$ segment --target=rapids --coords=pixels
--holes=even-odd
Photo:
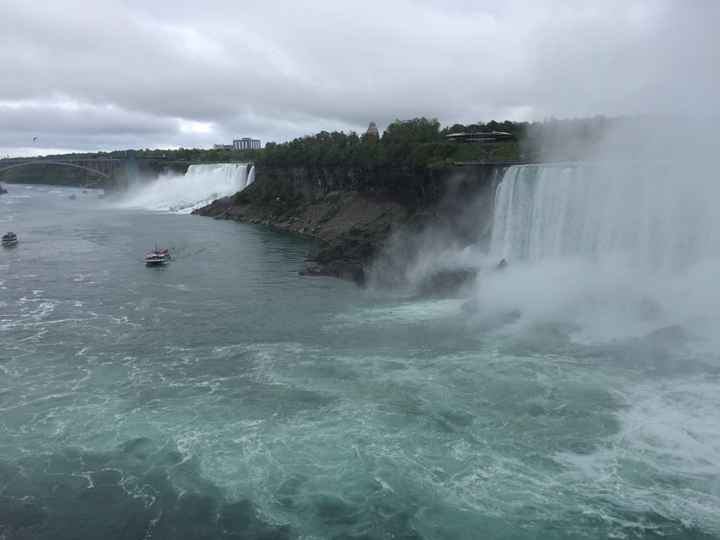
[[[665,283],[677,288],[643,303],[637,286],[608,255],[599,266],[585,253],[575,261],[570,232],[530,240],[515,227],[525,208],[543,206],[532,197],[513,199],[498,252],[513,255],[507,271],[482,273],[470,294],[480,302],[476,313],[465,310],[466,298],[410,300],[358,289],[343,281],[298,276],[308,243],[253,226],[118,206],[79,190],[11,185],[0,201],[0,228],[18,232],[21,244],[0,254],[0,537],[52,539],[89,538],[293,538],[434,539],[717,538],[720,534],[720,374],[717,349],[702,330],[715,306],[708,293],[689,299],[699,286],[686,272],[706,276],[711,259],[653,275],[641,289],[649,294]],[[172,249],[175,259],[166,268],[145,269],[141,253],[156,242]],[[182,197],[145,196],[145,206],[169,208]],[[669,247],[657,247],[648,236],[648,251],[662,261]],[[614,253],[630,241],[598,243]],[[685,303],[654,305],[674,296]],[[206,195],[187,197],[190,206]]]

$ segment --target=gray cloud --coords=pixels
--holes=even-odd
[[[307,3],[210,0],[201,5],[174,1],[67,0],[45,3],[2,0],[4,17],[0,19],[0,64],[5,75],[0,86],[0,152],[27,146],[27,134],[34,133],[58,148],[99,149],[171,145],[204,146],[242,135],[281,140],[322,129],[363,129],[371,118],[383,124],[400,117],[435,116],[445,122],[638,113],[716,114],[720,39],[711,25],[719,19],[720,5],[712,0],[612,0],[600,3],[565,0],[490,2],[462,0],[369,0],[351,5],[330,0]]]

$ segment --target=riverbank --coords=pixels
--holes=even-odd
[[[351,280],[360,285],[365,284],[371,265],[382,253],[391,237],[402,232],[420,233],[430,227],[450,229],[456,237],[468,243],[481,242],[489,236],[493,194],[505,167],[476,165],[471,167],[449,167],[416,171],[409,169],[383,169],[365,170],[349,168],[270,168],[257,170],[255,183],[233,196],[223,198],[195,211],[197,215],[267,226],[277,230],[318,240],[317,247],[308,254],[302,274],[330,276]],[[472,204],[474,212],[470,217],[464,210]],[[405,262],[410,262],[414,255],[410,248]]]
[[[310,201],[302,200],[287,201],[279,197],[275,201],[262,203],[243,197],[225,197],[193,213],[220,219],[229,219],[245,223],[264,225],[276,230],[319,240],[319,246],[310,252],[303,273],[310,275],[324,275],[349,279],[361,284],[365,282],[365,267],[395,228],[406,221],[411,211],[408,207],[380,197],[354,192],[341,192],[337,191]]]

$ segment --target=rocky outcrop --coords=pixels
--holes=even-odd
[[[477,275],[477,269],[473,268],[460,268],[451,270],[447,269],[437,271],[429,275],[418,283],[416,289],[417,294],[422,297],[445,296],[453,293],[474,280]]]
[[[193,213],[216,218],[265,225],[274,229],[304,236],[319,241],[309,254],[303,274],[330,276],[351,280],[359,284],[365,283],[370,263],[380,254],[390,237],[400,230],[414,234],[436,223],[451,229],[454,235],[468,242],[476,242],[489,232],[488,224],[492,211],[492,195],[499,179],[499,169],[490,167],[428,169],[420,173],[406,170],[361,170],[349,168],[319,169],[296,168],[257,170],[255,183],[236,195],[217,200]],[[425,287],[432,290],[443,289],[468,277],[466,271],[460,275],[445,274],[429,280]],[[461,211],[471,202],[479,206],[469,213]]]
[[[355,191],[335,191],[310,199],[299,197],[284,199],[279,196],[272,200],[262,202],[255,200],[251,194],[242,193],[236,196],[218,200],[194,213],[221,219],[230,219],[246,223],[266,225],[276,230],[292,233],[319,240],[317,246],[309,253],[306,267],[302,274],[330,276],[353,280],[361,285],[364,281],[364,268],[396,226],[407,219],[409,209],[399,203],[384,199],[376,195],[362,193]]]

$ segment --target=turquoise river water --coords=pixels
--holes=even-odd
[[[10,185],[10,194],[0,197],[0,229],[17,231],[21,245],[0,252],[0,538],[81,539],[233,538],[238,539],[404,539],[719,538],[720,526],[720,373],[714,349],[676,325],[590,340],[574,327],[543,316],[521,325],[474,316],[466,298],[416,299],[360,289],[339,280],[298,276],[308,243],[252,226],[185,215],[118,208],[78,189]],[[176,259],[165,268],[144,268],[141,255],[156,242],[171,247]]]

